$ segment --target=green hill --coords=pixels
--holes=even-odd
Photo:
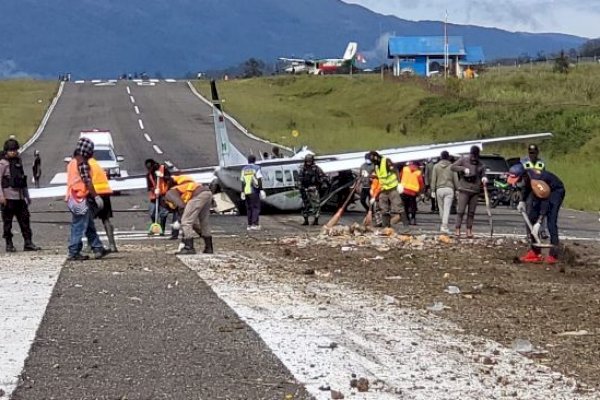
[[[21,144],[24,144],[38,128],[39,124],[56,93],[58,86],[57,82],[22,80],[9,80],[5,81],[0,81],[0,139],[2,143],[11,135],[15,135]]]
[[[568,75],[553,73],[550,67],[513,69],[502,68],[489,70],[475,80],[437,79],[427,80],[415,78],[381,80],[379,75],[331,76],[284,76],[219,82],[219,88],[225,109],[251,131],[261,137],[290,146],[308,145],[320,153],[331,153],[433,142],[442,142],[527,133],[554,132],[554,138],[540,143],[542,153],[550,170],[562,177],[567,186],[566,205],[575,209],[598,210],[600,205],[595,193],[600,191],[600,85],[600,66],[588,65],[572,69]],[[525,154],[525,144],[485,149],[509,156],[516,156]],[[208,82],[199,81],[195,84],[202,93],[209,95]],[[296,129],[300,134],[296,139],[290,134]]]

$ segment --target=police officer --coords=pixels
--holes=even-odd
[[[259,218],[261,207],[261,200],[266,199],[266,194],[262,188],[262,181],[263,177],[261,171],[260,166],[256,165],[256,158],[253,154],[248,157],[248,164],[242,168],[240,180],[241,180],[241,199],[245,201],[248,221],[247,230],[260,230]]]
[[[535,144],[530,144],[528,147],[528,157],[521,158],[521,163],[526,170],[531,169],[535,169],[541,171],[545,169],[545,164],[543,160],[539,156],[539,147]]]
[[[303,202],[303,213],[304,221],[302,225],[309,225],[309,216],[314,216],[313,225],[319,225],[318,221],[320,213],[320,196],[319,192],[321,188],[326,182],[327,178],[321,168],[314,163],[314,157],[311,153],[305,156],[304,164],[300,167],[298,179],[298,183]]]
[[[0,159],[0,176],[1,180],[0,199],[0,204],[3,223],[3,236],[6,242],[6,252],[16,252],[12,238],[12,221],[15,216],[17,220],[24,240],[24,251],[37,251],[41,249],[32,242],[32,232],[30,224],[30,214],[27,206],[31,203],[27,186],[27,177],[24,173],[22,162],[18,152],[20,145],[16,139],[11,138],[6,141],[3,148],[4,154],[2,159]]]
[[[527,230],[534,240],[538,237],[542,224],[545,218],[550,235],[550,241],[553,246],[550,250],[549,256],[545,259],[546,263],[553,264],[558,262],[559,250],[559,238],[557,222],[560,208],[566,194],[565,188],[563,182],[554,174],[546,170],[530,169],[525,169],[523,165],[519,163],[512,166],[509,171],[510,175],[520,178],[516,185],[521,189],[522,199],[526,199],[531,198],[531,205],[529,210],[524,200],[518,203],[517,209],[521,212],[526,211],[529,219],[533,224],[532,231]],[[527,254],[519,259],[523,262],[540,262],[544,261],[539,247],[532,246]],[[540,180],[544,184],[539,184]]]

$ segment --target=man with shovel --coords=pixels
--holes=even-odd
[[[527,232],[532,240],[531,249],[520,260],[526,263],[536,263],[544,261],[549,264],[554,264],[558,262],[559,244],[559,239],[557,222],[560,208],[565,196],[565,188],[563,183],[556,175],[546,170],[526,169],[520,162],[511,167],[509,171],[510,175],[509,179],[519,187],[522,199],[532,198],[532,203],[528,213],[525,201],[518,202],[517,210],[522,213],[527,224]],[[540,248],[549,246],[541,244],[539,232],[545,218],[550,235],[550,241],[551,245],[548,257],[544,260]]]

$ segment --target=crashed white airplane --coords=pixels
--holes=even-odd
[[[213,103],[213,114],[219,164],[218,166],[190,169],[177,171],[174,175],[186,175],[203,184],[217,183],[220,188],[240,210],[244,210],[244,203],[240,198],[240,180],[241,168],[247,164],[247,158],[229,141],[224,116],[213,80],[211,84]],[[263,160],[256,163],[262,167],[263,187],[267,195],[263,202],[266,208],[281,211],[296,211],[302,208],[302,199],[296,184],[298,173],[306,154],[313,153],[306,149],[288,158]],[[401,163],[439,157],[440,153],[445,150],[454,155],[467,154],[472,146],[476,145],[482,148],[486,145],[507,142],[530,141],[551,137],[552,133],[531,134],[447,143],[422,145],[379,150],[379,153],[389,158],[395,163]],[[358,170],[364,162],[365,151],[321,156],[315,156],[315,162],[327,175],[347,171]],[[111,179],[109,183],[113,191],[122,191],[146,189],[146,177],[138,175],[117,179]],[[31,198],[48,198],[65,196],[66,186],[60,185],[30,190]],[[331,186],[328,193],[323,194],[323,203],[327,202],[335,193],[344,187]]]

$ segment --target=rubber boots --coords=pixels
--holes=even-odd
[[[196,251],[195,251],[193,238],[184,238],[183,240],[184,246],[181,250],[176,253],[176,254],[181,255],[187,255],[196,254]]]
[[[308,226],[309,224],[309,222],[308,217],[304,217],[304,222],[301,224],[304,226]]]
[[[172,227],[171,232],[171,237],[170,235],[169,240],[177,240],[179,236],[179,229],[173,229]]]
[[[213,254],[213,247],[212,236],[207,236],[203,238],[205,245],[205,247],[203,251],[203,253],[208,254]]]
[[[13,243],[12,238],[6,238],[6,251],[7,253],[16,252],[16,248],[15,248]]]
[[[383,228],[387,228],[391,227],[391,216],[388,214],[383,214],[382,217],[382,226]]]
[[[24,244],[24,251],[37,251],[41,250],[41,248],[37,246],[29,239],[30,240],[26,240]]]
[[[104,220],[103,223],[108,240],[109,244],[109,250],[114,253],[118,252],[114,235],[114,227],[110,221],[111,220]]]
[[[167,216],[163,217],[160,217],[160,220],[161,232],[160,236],[164,236],[166,231],[166,226]]]
[[[312,225],[314,226],[318,226],[319,224],[318,217],[315,217]]]

